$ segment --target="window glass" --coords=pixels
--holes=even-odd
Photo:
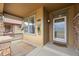
[[[29,32],[30,33],[35,33],[35,28],[34,21],[34,17],[31,17],[29,20],[29,30],[28,28]]]
[[[55,36],[56,38],[60,38],[64,39],[64,27],[65,25],[63,17],[62,19],[55,20]]]
[[[28,32],[28,19],[26,19],[26,21],[24,23],[24,32]]]
[[[33,15],[32,17],[28,18],[24,23],[24,29],[25,27],[24,32],[26,32],[34,34],[35,32],[35,20]]]

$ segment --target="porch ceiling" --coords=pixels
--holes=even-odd
[[[4,12],[3,11],[3,5],[4,4],[0,3],[0,13]]]
[[[51,4],[47,3],[35,3],[37,4],[29,3],[17,3],[19,4],[11,3],[7,3],[5,4],[4,5],[4,12],[8,13],[22,17],[28,16],[28,13],[33,11],[43,6],[44,7],[49,11],[47,12],[49,12],[59,9],[66,7],[70,5],[71,5],[73,4],[69,4],[65,3],[67,4],[61,3],[62,4],[56,3],[49,3]]]

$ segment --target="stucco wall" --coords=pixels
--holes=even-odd
[[[43,46],[43,33],[44,35],[43,30],[43,7],[40,8],[29,14],[31,15],[28,16],[35,15],[35,34],[32,34],[24,33],[24,40],[28,41],[28,42],[33,44],[37,46]],[[41,19],[41,33],[42,34],[38,35],[37,28],[37,22],[38,24],[37,20],[40,19]]]
[[[49,40],[49,21],[48,23],[49,17],[49,13],[46,9],[45,7],[44,9],[44,44],[46,44]]]

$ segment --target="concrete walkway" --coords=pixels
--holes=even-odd
[[[44,46],[43,47],[39,47],[35,49],[31,52],[28,54],[26,55],[29,56],[78,56],[79,54],[79,52],[74,49],[70,48],[63,47],[57,46],[49,42],[50,43],[48,43]]]

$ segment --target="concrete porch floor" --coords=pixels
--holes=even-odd
[[[52,42],[48,42],[45,46],[41,47],[37,47],[37,48],[34,46],[30,44],[29,44],[26,42],[22,40],[15,40],[17,41],[12,41],[11,46],[11,55],[14,56],[78,56],[79,55],[79,51],[77,51],[74,49],[70,48],[62,47],[52,44]]]
[[[39,47],[35,49],[31,52],[28,54],[26,55],[29,56],[78,56],[79,55],[79,51],[76,51],[75,49],[63,47],[60,47],[51,43],[50,41],[49,43],[48,43],[44,46],[43,47]]]
[[[12,41],[11,44],[11,55],[14,56],[23,56],[27,54],[33,50],[34,48],[35,50],[35,47],[29,44],[28,44],[22,40],[14,40],[16,41]]]

